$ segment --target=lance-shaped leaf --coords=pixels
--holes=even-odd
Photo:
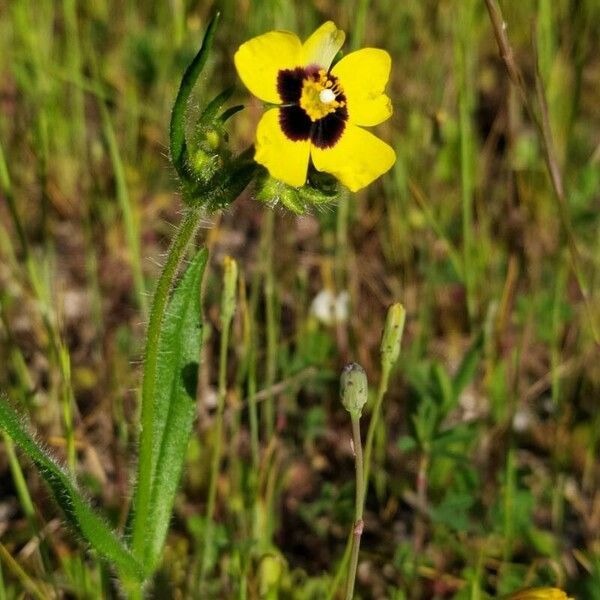
[[[9,405],[5,398],[0,398],[0,425],[35,465],[51,490],[56,501],[63,511],[69,523],[81,537],[95,549],[99,555],[115,566],[122,576],[130,579],[143,580],[142,568],[116,534],[98,513],[94,511],[71,478],[33,438],[19,417]]]
[[[189,98],[195,84],[205,65],[211,50],[220,16],[218,11],[208,25],[201,47],[195,57],[186,70],[182,78],[179,90],[172,111],[170,127],[170,145],[171,159],[178,174],[184,181],[190,178],[186,170],[187,160],[187,145],[185,137],[185,112]]]
[[[202,319],[200,289],[208,254],[203,248],[198,252],[175,289],[166,312],[160,333],[154,416],[155,420],[153,447],[153,469],[151,503],[146,542],[146,568],[153,570],[159,559],[169,525],[174,502],[196,413],[196,395],[197,375],[202,339]]]

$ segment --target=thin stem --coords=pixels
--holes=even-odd
[[[264,512],[262,520],[263,529],[258,543],[262,546],[266,546],[271,543],[275,527],[275,512],[274,507],[277,488],[277,484],[280,478],[280,474],[279,470],[280,460],[278,450],[279,446],[277,438],[274,436],[271,446],[271,455],[268,461],[265,460],[267,477],[264,487],[263,502]]]
[[[143,319],[147,319],[148,309],[146,287],[143,274],[140,244],[140,235],[138,221],[134,212],[135,208],[133,204],[128,190],[122,158],[111,119],[103,99],[99,98],[99,104],[105,138],[107,143],[115,180],[117,198],[123,219],[125,234],[138,304],[141,310]]]
[[[76,0],[63,0],[63,12],[66,34],[67,66],[71,78],[74,83],[69,95],[72,113],[73,149],[78,153],[85,152],[86,143],[85,100],[82,88],[77,83],[81,79],[82,71],[81,49],[77,15],[77,5]],[[82,159],[84,154],[79,154]]]
[[[468,37],[470,32],[469,22],[472,14],[472,3],[465,3],[463,7],[464,13],[462,21],[466,21],[457,33],[456,46],[457,64],[459,71],[459,78],[460,84],[458,101],[459,107],[461,185],[464,278],[466,290],[469,319],[473,319],[475,311],[473,249],[473,174],[472,146],[473,142],[471,122],[472,102],[472,87],[469,80],[469,66],[468,55],[470,44]]]
[[[28,522],[32,535],[38,538],[39,542],[37,548],[39,555],[42,569],[45,574],[50,574],[50,578],[58,597],[58,591],[56,587],[48,554],[47,544],[45,538],[40,534],[34,507],[23,472],[17,458],[12,439],[6,432],[2,432],[2,438],[8,459],[11,472],[19,500],[21,508]]]
[[[367,494],[370,475],[373,448],[375,433],[381,417],[382,402],[388,388],[389,378],[392,365],[382,361],[382,372],[368,430],[364,453],[363,498],[363,504]],[[332,585],[328,596],[328,600],[333,599],[342,579],[343,574],[346,570],[353,546],[353,536],[349,536],[344,550],[344,554],[340,562]]]
[[[342,192],[339,199],[336,217],[336,230],[334,264],[334,277],[336,292],[347,289],[348,279],[350,250],[348,240],[348,227],[350,220],[349,192]],[[348,323],[344,321],[338,321],[336,324],[336,338],[338,350],[342,361],[347,362],[349,358],[348,349]]]
[[[348,224],[350,216],[349,213],[349,194],[343,191],[340,196],[337,208],[336,221],[336,235],[335,258],[335,284],[338,291],[345,289],[348,258]]]
[[[81,40],[85,38],[85,33],[81,34],[78,19],[78,4],[76,0],[63,0],[63,11],[66,39],[66,66],[71,83],[68,99],[71,116],[72,147],[75,155],[79,157],[81,166],[79,174],[79,180],[84,201],[83,216],[83,228],[85,243],[85,267],[92,294],[92,311],[97,333],[103,329],[102,304],[101,292],[98,277],[98,259],[93,237],[93,225],[92,202],[90,195],[90,171],[86,168],[89,162],[86,135],[85,88],[82,84],[83,76],[82,47]],[[42,193],[42,221],[44,228],[44,235],[47,235],[49,198],[48,193],[48,117],[44,101],[40,99],[40,113],[37,125],[39,155],[39,176]]]
[[[580,254],[571,222],[559,162],[555,152],[554,145],[544,87],[539,67],[539,62],[534,44],[534,49],[536,69],[536,96],[541,117],[535,111],[534,104],[528,94],[521,71],[515,60],[513,51],[509,41],[503,16],[497,0],[485,0],[501,57],[504,63],[511,81],[518,91],[522,101],[529,115],[537,130],[538,137],[542,145],[543,155],[557,201],[560,224],[567,243],[573,270],[581,293],[583,298],[592,334],[596,342],[600,341],[600,333],[591,307],[588,284],[583,273]]]
[[[260,462],[260,446],[257,403],[256,356],[256,331],[255,327],[256,307],[258,297],[259,281],[255,276],[252,287],[250,302],[247,307],[248,347],[247,397],[249,416],[252,463],[254,482],[257,481]]]
[[[354,23],[354,32],[352,38],[352,50],[357,50],[363,43],[369,4],[369,0],[358,0],[358,4]]]
[[[198,209],[191,209],[187,213],[170,247],[167,258],[155,290],[148,327],[144,367],[141,404],[141,425],[136,493],[134,500],[135,514],[134,514],[132,547],[134,554],[138,559],[143,559],[154,467],[153,448],[154,399],[155,394],[160,331],[171,289],[180,264],[185,254],[186,249],[198,226],[201,214]]]
[[[277,339],[275,310],[273,262],[273,244],[275,215],[273,210],[267,208],[265,223],[265,228],[263,252],[263,258],[265,270],[264,289],[266,317],[266,329],[267,347],[265,388],[270,391],[275,383],[277,360]],[[265,439],[270,440],[274,431],[275,419],[274,400],[273,395],[271,391],[265,401],[264,410]]]
[[[419,461],[416,486],[417,494],[417,510],[415,515],[414,538],[414,553],[418,556],[422,550],[425,536],[425,523],[423,517],[426,511],[427,499],[428,480],[429,464],[430,460],[429,455],[429,450],[425,449],[421,454]]]
[[[17,459],[12,440],[7,433],[2,432],[2,436],[14,483],[22,510],[30,524],[32,530],[36,531],[35,522],[35,510],[27,486],[23,472]]]
[[[16,578],[18,578],[23,586],[31,596],[37,600],[48,600],[48,597],[27,574],[7,550],[4,545],[0,543],[0,558],[7,566]]]
[[[364,497],[367,492],[371,467],[372,455],[375,433],[381,417],[383,399],[387,391],[391,369],[391,365],[387,364],[382,364],[382,372],[377,392],[376,399],[371,418],[367,434],[367,438],[365,446],[364,479]]]
[[[513,522],[514,511],[516,479],[515,460],[515,452],[512,445],[508,448],[506,463],[504,496],[503,500],[504,510],[504,521],[503,525],[504,531],[504,547],[503,560],[507,563],[511,561],[512,553],[512,548],[514,533],[514,520]]]
[[[347,566],[348,566],[352,549],[352,543],[353,535],[352,533],[348,536],[344,551],[344,553],[338,567],[334,578],[329,590],[326,600],[333,600],[337,592],[341,585],[343,575],[347,572]]]
[[[229,338],[231,322],[231,316],[222,319],[222,332],[220,344],[217,409],[215,427],[215,436],[210,475],[207,505],[206,523],[200,580],[200,589],[202,590],[203,584],[210,565],[210,550],[213,544],[213,536],[214,530],[213,523],[217,491],[217,483],[222,452],[223,422],[227,385],[226,381]]]
[[[0,143],[0,185],[8,204],[9,209],[21,247],[25,259],[28,260],[29,256],[29,248],[27,238],[18,213],[15,200],[13,193],[11,181],[2,145]]]
[[[71,375],[70,356],[67,348],[60,342],[58,357],[62,378],[61,401],[62,405],[65,434],[67,453],[67,464],[71,474],[75,473],[76,456],[74,427],[73,423],[74,401],[73,392],[71,382]]]
[[[360,430],[360,416],[352,414],[351,416],[353,435],[353,446],[355,457],[356,485],[355,506],[355,519],[352,540],[352,549],[348,573],[346,596],[346,600],[352,600],[354,593],[355,582],[357,569],[361,539],[364,526],[363,519],[365,482],[364,481],[364,470],[362,446]]]

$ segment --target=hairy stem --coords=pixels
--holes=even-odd
[[[185,254],[186,249],[198,226],[201,213],[197,208],[188,211],[170,247],[167,258],[155,290],[148,327],[145,356],[141,404],[141,425],[136,493],[134,499],[135,515],[134,513],[132,547],[135,557],[143,559],[153,475],[153,442],[154,404],[160,331],[171,290],[180,264]]]

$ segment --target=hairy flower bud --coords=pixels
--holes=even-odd
[[[192,154],[190,162],[190,166],[193,176],[202,183],[208,183],[212,178],[223,165],[222,159],[220,155],[214,152],[208,152],[201,148],[199,148]]]
[[[349,363],[343,368],[340,380],[340,395],[342,403],[348,412],[354,417],[361,417],[362,410],[368,399],[368,383],[366,374],[363,368],[357,363]]]
[[[305,211],[305,205],[300,198],[298,189],[291,186],[283,182],[268,176],[260,181],[258,186],[257,199],[268,204],[273,204],[280,203],[296,214],[303,214]]]

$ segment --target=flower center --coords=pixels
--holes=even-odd
[[[303,80],[300,98],[300,107],[303,109],[313,122],[323,118],[337,109],[344,106],[346,102],[336,99],[343,93],[338,82],[330,78],[325,70],[323,68],[313,75],[308,77]]]

